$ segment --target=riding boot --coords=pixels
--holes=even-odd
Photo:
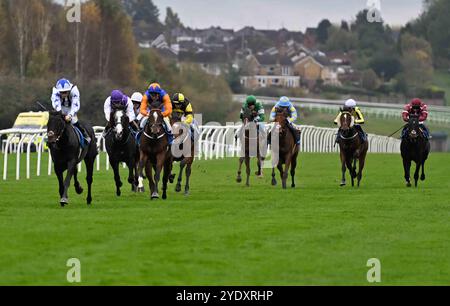
[[[407,127],[405,126],[402,131],[401,135],[401,139],[405,139],[407,135]]]
[[[360,140],[361,138],[362,142],[366,142],[367,141],[367,137],[366,133],[365,133],[360,125],[355,125],[356,130],[357,129],[359,136],[360,134]]]
[[[172,145],[174,140],[174,135],[172,129],[172,128],[169,121],[167,117],[165,119],[164,117],[164,121],[167,135],[168,135],[168,139],[169,145]],[[167,118],[167,121],[166,119]]]
[[[86,143],[89,145],[90,144],[92,140],[90,136],[84,127],[81,126],[79,122],[75,122],[77,123],[72,124],[80,130],[83,135],[83,138],[84,136]]]
[[[431,138],[430,135],[428,128],[424,125],[426,124],[422,124],[420,125],[423,131],[423,133],[426,139],[430,139]]]
[[[293,135],[295,139],[295,143],[298,145],[300,145],[300,134],[298,130],[299,129],[296,129],[292,123],[289,123],[288,126]]]

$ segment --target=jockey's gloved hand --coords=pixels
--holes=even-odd
[[[72,116],[70,115],[66,115],[65,118],[66,123],[67,122],[71,122],[72,120]]]

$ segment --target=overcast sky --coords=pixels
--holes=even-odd
[[[239,29],[247,25],[253,26],[260,29],[278,29],[284,27],[290,30],[300,30],[304,31],[306,27],[315,27],[322,19],[327,18],[334,23],[340,23],[341,19],[353,20],[357,12],[367,7],[367,3],[378,0],[153,0],[160,10],[162,20],[164,19],[167,5],[171,7],[178,13],[183,23],[188,26],[196,28],[204,28],[212,25],[227,28]],[[403,25],[420,14],[422,7],[422,0],[381,0],[381,8],[382,18],[391,25]]]

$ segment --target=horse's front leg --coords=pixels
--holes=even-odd
[[[141,151],[140,154],[140,159],[138,167],[138,192],[144,192],[144,183],[143,185],[144,177],[144,169],[146,170],[146,174],[148,179],[149,179],[150,181],[151,177],[149,177],[147,172],[148,172],[147,168],[148,158],[147,154]]]
[[[360,184],[362,179],[362,175],[365,165],[365,155],[363,155],[359,157],[359,169],[357,177],[357,186],[360,187]]]
[[[181,186],[183,174],[184,169],[186,165],[186,159],[183,159],[180,163],[180,170],[176,187],[175,191],[177,192],[181,192]]]
[[[242,166],[245,159],[246,158],[242,157],[239,160],[239,164],[238,173],[236,181],[239,183],[243,182],[242,181],[242,176],[241,178],[242,170]]]
[[[419,173],[420,173],[421,163],[419,162],[416,163],[416,168],[414,176],[415,183],[415,187],[418,187]]]
[[[114,174],[114,178],[116,187],[116,194],[117,196],[121,196],[121,192],[120,188],[124,185],[123,184],[121,181],[119,169],[119,162],[117,161],[110,161],[110,163],[113,169]]]
[[[152,199],[158,199],[159,197],[159,189],[158,187],[161,176],[161,173],[163,169],[165,161],[165,152],[162,152],[156,156],[156,161],[157,161],[155,166],[154,185],[154,190],[152,193]]]
[[[63,172],[62,168],[55,166],[55,172],[56,174],[58,179],[59,191],[60,198],[62,198],[64,194],[64,179],[63,175],[64,171]]]
[[[246,186],[249,187],[250,185],[250,171],[251,173],[250,164],[250,156],[246,156],[245,158],[246,170]]]
[[[132,159],[127,162],[127,166],[129,171],[128,182],[131,185],[132,189],[131,187],[132,192],[136,192],[137,191],[135,181],[134,160],[133,161]]]
[[[168,160],[166,160],[164,164],[163,184],[163,192],[162,199],[165,200],[167,199],[167,188],[169,180],[169,178],[171,174],[171,162]]]
[[[79,169],[75,168],[74,177],[74,185],[76,193],[79,194],[79,195],[83,193],[83,189],[80,184],[78,180],[78,170]]]
[[[64,188],[63,195],[60,201],[61,206],[65,206],[65,205],[69,204],[68,195],[68,191],[70,186],[71,180],[73,175],[76,170],[76,160],[73,160],[68,163],[68,168],[66,177],[64,183]]]
[[[292,156],[288,156],[286,159],[285,168],[284,170],[282,179],[283,183],[283,189],[287,189],[287,180],[289,175],[290,165],[291,167]]]
[[[341,165],[342,177],[340,185],[342,187],[346,185],[346,176],[345,178],[346,170],[346,162],[344,153],[341,150],[340,157],[341,161]]]
[[[275,168],[272,168],[272,183],[271,181],[272,186],[276,186],[277,184],[276,177]]]
[[[409,187],[411,187],[410,176],[411,161],[406,158],[403,158],[404,173],[404,177],[406,182],[406,186]]]
[[[192,171],[192,162],[188,162],[186,168],[186,179],[185,190],[185,194],[186,196],[189,195],[190,189],[190,178]]]

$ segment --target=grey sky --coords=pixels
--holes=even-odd
[[[322,19],[327,18],[334,23],[338,23],[342,20],[353,20],[357,12],[367,7],[367,2],[375,0],[153,0],[160,10],[162,20],[165,16],[166,7],[170,6],[178,14],[185,25],[196,28],[204,28],[212,25],[227,28],[239,29],[247,25],[253,26],[260,29],[278,29],[284,26],[290,30],[300,30],[304,31],[306,27],[315,27]],[[420,14],[422,10],[422,0],[381,0],[381,11],[383,19],[391,25],[403,25]]]

